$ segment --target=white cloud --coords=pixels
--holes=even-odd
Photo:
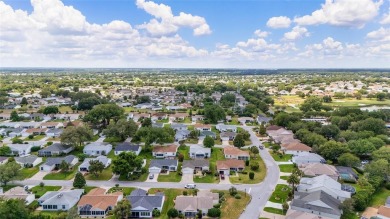
[[[257,37],[261,38],[265,38],[269,36],[270,33],[266,31],[262,31],[259,29],[254,32],[254,33]]]
[[[378,15],[379,8],[383,4],[383,0],[326,0],[326,2],[322,5],[321,9],[315,11],[310,15],[295,18],[294,21],[299,25],[309,25],[328,24],[338,26],[356,27],[359,28],[363,27],[366,23],[374,18]]]
[[[389,25],[390,23],[390,7],[389,9],[389,13],[385,14],[384,15],[381,21],[379,22],[384,25]]]
[[[304,27],[295,26],[290,32],[286,32],[284,35],[284,40],[293,41],[301,38],[310,36],[310,34],[306,28]]]
[[[367,37],[374,40],[385,41],[390,41],[390,28],[385,28],[381,27],[381,28],[375,31],[369,32],[367,35]]]
[[[180,27],[187,27],[193,29],[193,35],[198,36],[212,34],[209,26],[204,18],[199,16],[196,16],[182,12],[179,13],[179,16],[174,16],[170,7],[166,5],[162,4],[158,4],[152,1],[138,0],[136,2],[137,7],[144,10],[155,18],[150,20],[149,23],[145,23],[137,27],[141,29],[146,29],[149,33],[155,36],[171,35],[176,33]]]
[[[287,28],[289,27],[291,23],[291,19],[285,16],[281,16],[277,17],[274,17],[270,18],[267,22],[267,26],[271,28],[276,28],[274,29],[281,28]]]

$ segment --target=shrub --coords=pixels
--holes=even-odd
[[[254,172],[250,172],[249,175],[249,179],[253,180],[255,175]]]
[[[208,210],[207,216],[212,217],[220,217],[221,213],[221,210],[217,208],[212,208]]]
[[[184,155],[183,154],[179,154],[178,157],[179,162],[183,162],[184,158]]]
[[[152,212],[152,216],[155,217],[159,217],[161,214],[160,210],[156,209],[155,208]]]
[[[183,191],[183,195],[186,196],[188,195],[188,192],[187,191]]]
[[[257,162],[252,162],[250,165],[251,170],[255,171],[259,170],[259,163]]]
[[[234,196],[238,193],[236,188],[232,186],[229,190],[230,195],[233,196]]]
[[[247,174],[249,173],[246,171],[242,171],[241,173],[246,175]]]
[[[390,182],[388,183],[385,184],[386,189],[390,190]]]
[[[28,137],[29,139],[33,139],[34,137],[34,135],[29,135]]]
[[[40,146],[34,146],[31,148],[31,152],[36,152],[40,150],[41,149]]]
[[[241,195],[237,194],[233,197],[235,197],[235,199],[241,199]]]
[[[178,209],[172,208],[170,209],[169,209],[167,213],[168,217],[173,218],[178,217],[179,216],[179,212],[176,210]]]
[[[249,160],[246,160],[245,163],[246,166],[249,166]]]
[[[221,199],[224,195],[226,193],[222,192],[218,192],[219,196],[219,199]]]
[[[218,210],[221,206],[221,204],[216,204],[212,207],[214,208],[218,208]]]
[[[39,206],[39,202],[35,200],[29,205],[28,204],[28,209],[31,211],[35,211]]]
[[[47,142],[48,147],[49,146],[53,144],[53,142]]]

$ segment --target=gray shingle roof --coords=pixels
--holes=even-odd
[[[39,151],[39,152],[50,151],[63,151],[70,148],[72,146],[64,145],[59,143],[56,143],[52,144],[52,145],[40,150]]]
[[[182,168],[186,168],[187,167],[191,168],[200,167],[209,166],[209,160],[206,160],[200,159],[198,160],[184,160],[183,163]]]
[[[176,166],[178,165],[178,161],[174,159],[153,159],[152,161],[151,159],[150,167],[158,167],[160,168],[164,166]]]
[[[153,211],[153,209],[157,208],[161,208],[163,204],[163,201],[164,197],[160,195],[150,196],[146,195],[146,191],[139,189],[135,190],[126,198],[130,201],[130,202],[133,209],[136,208],[140,207],[150,210],[148,211]]]
[[[57,205],[66,204],[73,205],[77,203],[81,196],[84,191],[84,189],[74,189],[76,190],[62,191],[53,191],[45,193],[42,197],[37,200],[39,201],[43,201],[42,205]]]
[[[32,164],[38,157],[35,155],[28,155],[30,156],[20,157],[15,157],[15,160],[19,163],[28,164]]]
[[[73,155],[69,155],[65,157],[64,157],[47,158],[46,162],[45,163],[45,164],[51,166],[57,164],[61,164],[61,163],[63,160],[68,163],[71,163],[75,158],[75,156]]]
[[[295,197],[292,201],[290,205],[294,210],[294,207],[307,209],[312,211],[316,211],[340,216],[342,213],[339,207],[341,203],[340,200],[338,200],[334,198],[326,193],[322,191],[315,191],[317,192],[306,193],[300,192],[296,192]]]
[[[115,147],[115,151],[131,151],[135,152],[138,151],[140,146],[138,145],[133,144],[126,142],[124,142],[119,144]]]

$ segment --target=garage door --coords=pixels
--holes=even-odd
[[[184,168],[183,170],[182,168],[182,173],[185,174],[193,174],[193,171],[195,171],[191,168]]]
[[[149,173],[156,173],[157,174],[161,172],[161,169],[159,168],[155,168],[151,167],[153,168],[149,168]]]

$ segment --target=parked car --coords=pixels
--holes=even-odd
[[[264,146],[260,145],[259,144],[259,149],[262,150],[264,149]]]
[[[221,174],[221,180],[224,180],[225,178],[224,174]]]
[[[153,179],[154,178],[154,174],[150,174],[149,177],[149,179]]]
[[[195,189],[196,187],[196,185],[194,184],[188,184],[184,187],[187,189]]]

